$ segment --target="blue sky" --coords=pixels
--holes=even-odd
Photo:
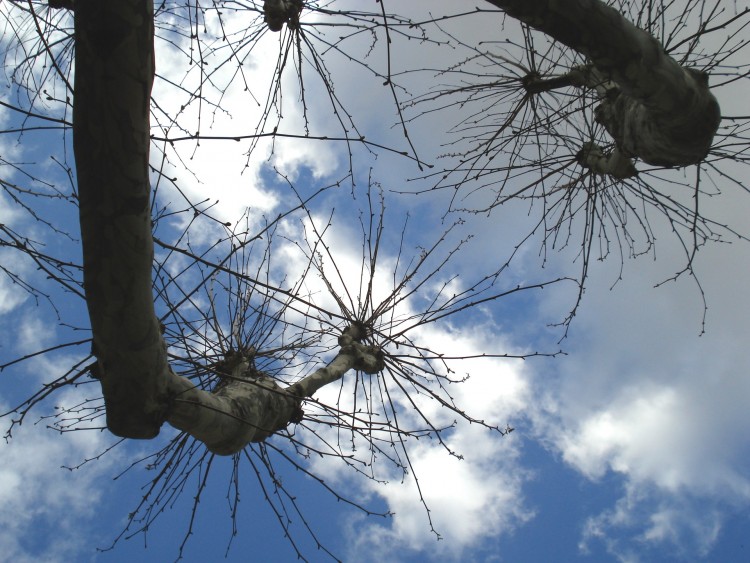
[[[565,350],[565,355],[527,359],[476,358],[455,364],[457,372],[471,377],[450,391],[469,414],[515,431],[504,437],[462,421],[446,434],[447,445],[464,459],[453,457],[433,439],[409,440],[410,458],[415,472],[405,476],[380,458],[372,471],[383,484],[362,478],[331,458],[294,459],[338,492],[376,512],[393,512],[392,517],[364,516],[274,454],[274,466],[322,543],[344,561],[525,561],[723,561],[746,561],[750,556],[745,532],[750,524],[749,360],[748,341],[750,248],[746,243],[711,244],[701,249],[693,263],[700,286],[689,275],[655,287],[684,266],[685,254],[664,220],[651,215],[656,251],[620,264],[617,255],[591,264],[585,294],[566,338],[553,326],[569,309],[576,295],[563,283],[489,303],[413,332],[415,338],[448,355]],[[58,434],[47,417],[57,405],[71,406],[98,396],[94,383],[63,390],[33,411],[0,450],[0,561],[174,561],[188,526],[197,477],[191,476],[183,495],[154,522],[147,533],[120,540],[112,551],[102,551],[119,535],[153,473],[131,463],[160,449],[176,432],[166,427],[157,441],[125,443],[75,470],[66,469],[98,456],[117,440],[106,432],[91,430]],[[349,158],[343,143],[283,139],[259,143],[248,160],[249,141],[177,142],[164,172],[179,184],[182,196],[165,184],[160,187],[158,205],[184,206],[181,198],[218,200],[211,212],[221,220],[236,222],[244,213],[253,225],[286,209],[294,199],[273,168],[286,175],[303,197],[348,175]],[[409,217],[404,256],[417,255],[447,228],[442,218],[451,194],[441,190],[415,196],[396,193],[429,184],[409,180],[422,175],[411,160],[385,152],[376,156],[357,146],[353,150],[356,182],[327,190],[311,204],[311,219],[321,227],[335,208],[325,239],[343,276],[336,290],[357,293],[362,247],[359,221],[368,174],[385,190],[387,231],[375,281],[380,296],[391,288],[403,222]],[[215,459],[182,560],[291,561],[296,557],[266,501],[251,463],[240,463],[238,530],[229,550],[231,459]],[[59,305],[61,321],[49,306],[0,276],[0,365],[43,347],[86,338],[84,302],[58,288],[44,286]],[[464,224],[447,241],[474,235],[434,284],[453,279],[450,288],[459,290],[505,260],[535,220],[526,204],[512,203],[488,214],[463,214]],[[406,150],[389,89],[343,58],[331,53],[325,58],[340,98],[367,139]],[[1,179],[17,183],[30,182],[11,165],[18,162],[67,190],[66,177],[50,159],[73,162],[60,130],[0,135]],[[4,410],[87,355],[85,344],[34,358],[0,372],[0,410]],[[221,71],[206,96],[223,95],[221,112],[202,107],[203,134],[231,136],[251,132],[259,117],[259,106]],[[581,261],[575,245],[550,252],[542,269],[537,239],[520,249],[498,284],[509,287],[578,274]],[[462,115],[449,108],[409,123],[410,136],[423,160],[441,166],[447,129]],[[273,275],[297,276],[306,260],[294,244],[310,233],[310,218],[296,216],[279,224]],[[701,199],[704,214],[742,230],[750,207],[743,187],[714,174],[721,196]],[[34,235],[61,255],[76,256],[76,241],[57,236],[15,210],[6,192],[0,192],[0,223]],[[465,53],[395,41],[394,68],[432,68],[463,59]],[[279,34],[263,37],[243,66],[257,99],[274,75]],[[311,73],[305,84],[310,124],[313,134],[341,134],[327,98]],[[495,14],[452,20],[445,28],[468,42],[499,39]],[[304,125],[293,73],[285,73],[283,131],[300,131]],[[157,67],[162,78],[181,78],[188,67],[182,54],[158,40]],[[725,115],[745,115],[746,79],[716,90]],[[55,199],[40,204],[61,231],[76,232],[74,205]],[[185,104],[184,91],[159,78],[153,91],[161,109],[175,113]],[[292,515],[294,539],[309,561],[331,560],[311,540],[299,515]],[[352,377],[321,390],[316,399],[346,408]],[[458,2],[410,3],[411,17],[459,12]],[[41,285],[44,278],[8,248],[0,248],[1,261]],[[422,73],[401,78],[415,96],[449,78]],[[418,396],[417,404],[437,424],[451,425],[456,415]],[[329,291],[312,275],[304,286],[323,306],[334,308]],[[208,245],[219,231],[200,221],[190,234],[193,245]],[[394,394],[404,426],[420,422],[404,396]],[[658,173],[664,193],[696,170]],[[376,69],[384,66],[384,42],[379,42],[368,58]],[[0,107],[2,129],[19,126],[18,116]],[[186,129],[195,128],[197,103],[180,114]],[[466,206],[491,197],[491,186],[466,197]],[[748,176],[735,162],[716,165],[734,177]],[[181,215],[161,225],[166,237],[181,228]],[[397,311],[409,315],[425,302],[415,297]],[[59,115],[64,106],[50,99],[43,104],[50,114]],[[370,45],[353,39],[347,47],[355,52]],[[162,156],[155,146],[151,163],[158,166]],[[275,436],[272,445],[288,447],[285,439]],[[195,76],[190,73],[183,86],[194,87]],[[217,33],[209,11],[207,30]],[[424,504],[412,478],[417,474]],[[501,31],[512,38],[510,22]],[[14,59],[6,57],[6,77]],[[320,433],[335,441],[330,429]]]

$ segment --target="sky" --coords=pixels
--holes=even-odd
[[[298,468],[274,456],[280,479],[297,500],[300,513],[290,513],[294,542],[309,561],[333,560],[305,531],[308,524],[334,556],[345,561],[494,561],[737,562],[750,560],[746,531],[750,525],[749,326],[750,245],[740,242],[706,244],[693,259],[694,273],[669,281],[685,264],[685,252],[665,221],[651,215],[656,249],[636,258],[591,260],[585,292],[567,331],[556,325],[574,305],[577,293],[565,282],[480,305],[462,314],[414,329],[412,338],[450,356],[476,356],[455,365],[464,382],[451,385],[451,395],[473,418],[514,431],[504,436],[460,419],[441,442],[428,438],[408,440],[410,471],[405,475],[380,456],[369,479],[330,456],[295,457]],[[190,474],[181,498],[166,501],[146,534],[120,535],[154,473],[135,461],[155,452],[177,433],[166,427],[156,441],[120,443],[106,431],[55,432],[49,415],[59,406],[73,407],[97,396],[95,384],[63,388],[33,411],[0,447],[0,561],[172,561],[182,554],[182,561],[292,561],[297,556],[265,498],[268,490],[254,472],[263,462],[251,452],[236,474],[230,458],[215,458],[193,523],[190,510],[200,475]],[[404,262],[438,239],[451,220],[444,217],[452,192],[401,193],[429,185],[413,160],[382,149],[375,155],[358,145],[351,153],[356,186],[346,179],[351,161],[343,143],[280,138],[260,141],[248,158],[249,140],[181,141],[166,153],[165,175],[174,179],[181,192],[159,183],[158,205],[180,208],[183,198],[213,201],[212,214],[221,221],[258,223],[294,203],[284,175],[303,197],[337,182],[313,201],[309,216],[296,216],[279,224],[273,275],[295,277],[307,265],[303,235],[332,222],[324,237],[332,256],[323,258],[328,274],[334,259],[341,275],[333,290],[358,292],[362,248],[360,220],[368,176],[383,186],[387,230],[375,280],[376,299],[386,295]],[[525,203],[512,202],[488,213],[461,213],[462,225],[447,237],[447,246],[472,235],[447,267],[424,285],[426,295],[444,283],[457,292],[516,253],[497,284],[507,288],[579,274],[582,261],[575,245],[549,249],[542,264],[537,238],[514,250],[536,218]],[[60,313],[0,275],[0,364],[58,343],[85,338],[86,312],[81,299],[49,287]],[[281,34],[265,34],[242,65],[254,103],[230,66],[217,70],[204,94],[209,100],[222,95],[220,109],[202,106],[202,134],[231,137],[253,131],[275,72]],[[324,54],[337,96],[367,140],[408,151],[389,87],[332,48]],[[198,104],[186,104],[185,92],[196,86],[196,65],[186,64],[187,38],[157,41],[154,134],[164,135],[164,115],[181,113],[170,134],[195,127]],[[18,163],[65,188],[67,174],[56,162],[73,162],[60,129],[0,135],[0,177],[7,182],[27,182]],[[398,74],[400,70],[444,68],[467,59],[469,51],[398,37],[394,28],[392,63],[402,101],[453,79],[449,73]],[[0,411],[4,412],[87,355],[85,347],[72,346],[9,366],[0,373]],[[750,207],[745,186],[728,179],[748,175],[736,162],[718,162],[712,178],[722,195],[700,199],[703,214],[743,232]],[[444,166],[450,127],[473,109],[448,107],[407,122],[411,142],[424,162]],[[512,26],[496,13],[446,20],[442,28],[470,45],[515,38]],[[312,135],[340,136],[341,110],[310,73],[305,75],[305,100]],[[38,237],[51,249],[75,258],[76,240],[53,234],[18,211],[5,190],[0,193],[0,223]],[[402,428],[421,424],[415,406],[437,427],[452,425],[457,415],[426,398],[393,391]],[[305,124],[296,80],[286,69],[281,132],[301,132]],[[387,59],[385,42],[356,36],[338,44],[382,71]],[[745,115],[746,78],[715,90],[725,116]],[[62,232],[75,232],[75,207],[59,197],[37,203]],[[403,13],[417,19],[463,11],[466,5],[443,0],[411,3]],[[317,400],[346,410],[354,380],[345,376],[342,384],[320,389]],[[44,278],[10,249],[0,248],[2,264],[41,284]],[[491,187],[469,183],[458,195],[461,206],[480,205],[494,197]],[[327,308],[336,305],[319,276],[310,276],[304,288]],[[321,424],[318,434],[352,454],[364,451]],[[210,244],[218,231],[201,222],[190,234],[193,245]],[[675,189],[670,179],[692,177],[693,168],[653,175],[662,190]],[[525,359],[480,357],[486,350],[515,354],[564,352]],[[409,316],[425,305],[419,294],[399,305],[396,314]],[[236,535],[232,537],[232,481],[241,488]],[[6,131],[19,126],[18,116],[0,107],[0,123]],[[65,110],[58,90],[43,104],[51,114]],[[325,15],[304,13],[302,19],[325,30]],[[329,493],[329,488],[376,514],[369,515]],[[218,23],[207,11],[206,36],[218,33]],[[163,232],[177,232],[185,219],[177,215]],[[401,262],[396,258],[407,213],[408,221]],[[279,435],[270,444],[296,455]],[[150,162],[159,167],[163,157],[156,144]],[[736,14],[749,6],[742,0],[730,8]],[[3,100],[13,101],[12,88],[4,88]],[[14,58],[5,57],[6,80]],[[3,52],[14,37],[4,33]],[[0,419],[5,434],[10,416]],[[311,438],[302,427],[296,436]]]

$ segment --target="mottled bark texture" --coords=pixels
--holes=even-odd
[[[188,433],[205,443],[212,452],[222,455],[227,455],[239,451],[249,443],[263,441],[275,432],[284,429],[291,421],[298,422],[302,417],[301,399],[312,396],[318,389],[342,378],[347,371],[355,369],[374,374],[384,369],[383,353],[375,347],[362,345],[359,341],[365,338],[367,332],[357,324],[347,327],[339,338],[340,351],[330,363],[286,388],[281,388],[271,379],[258,372],[243,358],[214,395],[196,389],[187,379],[175,377],[174,398],[168,420],[171,425]]]
[[[215,394],[198,389],[189,380],[176,375],[167,363],[166,347],[154,309],[151,280],[153,253],[149,174],[149,104],[154,72],[153,27],[153,4],[151,0],[75,0],[75,19],[74,148],[77,172],[85,288],[93,338],[93,351],[98,360],[95,375],[100,379],[105,403],[108,428],[116,435],[131,438],[153,438],[165,421],[203,441],[211,452],[226,455],[239,451],[250,442],[263,440],[300,417],[300,401],[325,384],[341,377],[348,369],[382,370],[382,357],[358,342],[365,334],[359,327],[347,329],[341,339],[341,350],[332,363],[286,390],[242,362]]]
[[[720,121],[720,110],[717,102],[709,90],[706,76],[700,72],[682,67],[666,53],[657,40],[631,23],[617,11],[599,0],[486,0],[512,16],[589,58],[601,76],[616,83],[620,93],[604,98],[597,111],[597,117],[613,138],[624,155],[639,158],[650,164],[661,166],[683,166],[700,162],[707,154]]]

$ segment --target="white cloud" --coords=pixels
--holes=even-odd
[[[0,545],[4,546],[0,560],[27,563],[42,561],[50,563],[80,560],[83,553],[91,553],[102,538],[91,536],[91,529],[105,490],[105,484],[113,465],[121,461],[118,455],[112,452],[102,458],[73,471],[65,468],[79,465],[84,460],[99,454],[114,440],[110,435],[97,431],[84,431],[61,434],[49,430],[44,423],[35,424],[30,416],[22,425],[14,428],[12,440],[0,442],[0,504],[4,508],[0,513]],[[60,405],[76,405],[85,398],[84,392],[72,389],[57,396],[56,403]],[[0,411],[7,412],[8,404],[1,404]]]
[[[572,330],[568,355],[535,376],[535,389],[545,397],[533,412],[539,436],[571,466],[595,482],[611,471],[624,478],[625,493],[615,506],[589,518],[584,531],[583,546],[599,541],[623,561],[638,560],[638,554],[653,546],[668,546],[687,559],[709,552],[727,515],[737,508],[750,505],[750,479],[745,468],[750,461],[750,442],[746,430],[750,421],[746,403],[750,392],[747,345],[749,302],[742,298],[750,281],[750,249],[743,245],[711,246],[700,251],[695,264],[709,306],[706,333],[700,337],[702,303],[695,285],[688,279],[654,290],[653,281],[660,281],[680,257],[663,237],[660,241],[660,262],[638,261],[611,292],[601,281],[607,268],[596,268]],[[747,212],[745,203],[736,200],[725,204],[724,214],[737,216]]]
[[[385,523],[374,519],[364,522],[357,522],[357,528],[348,531],[353,543],[346,559],[361,561],[399,560],[400,554],[420,552],[430,560],[461,560],[466,550],[477,546],[482,540],[508,534],[532,517],[532,513],[524,506],[522,486],[528,476],[518,467],[516,445],[509,439],[499,439],[485,430],[461,432],[450,440],[450,448],[466,452],[463,460],[450,456],[439,446],[416,444],[410,449],[410,458],[419,486],[413,475],[406,477],[403,482],[391,482],[386,486],[370,485],[369,493],[380,497],[395,515]],[[438,541],[430,526],[444,540]],[[420,496],[425,499],[426,507],[420,502]]]
[[[618,561],[633,563],[652,560],[653,548],[667,546],[675,559],[691,561],[708,556],[719,535],[726,511],[707,502],[704,498],[696,497],[686,493],[681,495],[664,495],[657,488],[631,483],[626,486],[624,494],[611,508],[587,518],[583,525],[582,535],[579,545],[582,552],[587,553],[599,543],[603,544],[606,551]]]
[[[92,532],[109,473],[122,459],[114,450],[92,462],[81,465],[84,460],[95,458],[116,441],[113,436],[100,430],[102,419],[81,423],[80,418],[88,414],[84,407],[91,398],[93,385],[69,386],[61,389],[26,413],[21,421],[20,413],[9,411],[64,373],[82,359],[62,352],[33,357],[3,372],[4,386],[0,409],[0,434],[6,438],[0,441],[0,526],[0,560],[18,562],[44,561],[50,563],[81,559],[83,553],[92,553],[100,540]],[[14,323],[13,353],[3,349],[4,358],[10,359],[42,349],[59,341],[55,323],[42,316],[44,310],[29,305],[13,313],[9,320]],[[80,420],[75,426],[82,430],[62,433],[50,428],[54,423],[53,415],[60,415],[59,422]]]
[[[170,42],[157,40],[157,70],[164,79],[156,78],[153,95],[160,105],[154,127],[162,114],[180,117],[176,124],[166,120],[167,136],[178,137],[193,135],[200,122],[200,135],[227,137],[222,140],[181,140],[167,150],[167,162],[163,165],[160,151],[152,151],[152,165],[163,168],[165,176],[176,179],[182,193],[190,202],[199,202],[208,198],[212,215],[222,221],[234,222],[249,209],[255,218],[274,211],[287,194],[267,183],[280,180],[274,176],[273,167],[293,181],[299,177],[302,169],[308,169],[317,180],[333,173],[339,164],[338,149],[329,143],[284,137],[234,140],[233,136],[253,134],[262,117],[264,102],[269,93],[265,89],[275,83],[276,61],[280,47],[278,34],[267,33],[253,46],[253,54],[243,61],[240,70],[238,61],[233,59],[222,66],[217,65],[228,54],[223,50],[203,53],[205,67],[213,69],[209,78],[204,75],[184,56],[191,48],[189,38],[169,37]],[[278,132],[298,133],[303,130],[304,120],[300,103],[294,93],[298,88],[292,68],[286,68],[283,80],[283,117]],[[225,17],[219,30],[214,11],[208,11],[205,37],[241,34],[252,18],[252,11]],[[178,209],[184,202],[162,179],[163,201],[171,200]],[[220,109],[199,101],[187,92],[198,92],[207,99],[215,96],[221,99]],[[326,122],[313,110],[311,136],[316,134],[316,124]],[[240,71],[249,81],[250,93],[236,74]],[[266,129],[257,133],[268,133],[276,123],[273,114]],[[247,155],[250,145],[255,145],[251,156]],[[186,131],[181,131],[178,125],[184,123]],[[175,49],[174,41],[185,50]],[[156,136],[166,133],[157,129]]]
[[[560,444],[565,460],[591,478],[600,478],[608,469],[625,474],[635,482],[651,482],[663,491],[678,494],[688,489],[691,493],[750,499],[750,482],[737,464],[749,444],[728,425],[732,423],[741,424],[745,415],[724,394],[711,396],[709,386],[694,385],[692,389],[658,388],[644,384],[637,389],[623,390],[622,395],[599,410],[595,411],[565,432]],[[737,389],[744,394],[750,389]],[[722,412],[723,405],[730,410]]]
[[[28,293],[12,280],[5,272],[0,270],[0,315],[6,314],[18,306],[28,297]],[[0,224],[12,228],[16,227],[24,215],[6,194],[4,187],[0,185]],[[0,248],[0,262],[5,269],[14,274],[21,275],[28,273],[28,269],[19,252],[13,249]],[[4,136],[0,136],[0,158],[13,163],[20,153],[20,144],[9,142]],[[12,182],[16,171],[10,166],[5,165],[0,160],[0,179],[6,182]],[[0,127],[8,122],[10,112],[0,105]],[[7,238],[2,234],[3,239]]]
[[[17,345],[20,351],[26,353],[35,352],[53,343],[56,337],[55,326],[50,323],[47,319],[43,319],[36,315],[32,314],[28,314],[18,322],[18,329],[16,333]],[[36,361],[44,361],[40,359]]]

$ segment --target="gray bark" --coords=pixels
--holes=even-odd
[[[92,329],[93,347],[106,405],[108,427],[116,435],[149,439],[157,434],[165,416],[169,371],[159,323],[154,311],[151,278],[153,256],[148,169],[150,92],[153,79],[153,3],[146,0],[125,0],[119,1],[79,0],[75,10],[74,150],[77,174],[84,273],[84,286]]]
[[[353,368],[374,371],[382,370],[382,357],[375,350],[358,343],[366,334],[354,326],[345,331],[340,340],[341,348],[335,360],[288,389],[282,389],[269,378],[250,369],[247,363],[240,363],[228,382],[215,393],[204,391],[171,370],[154,305],[151,278],[153,251],[148,160],[150,139],[149,110],[154,68],[153,33],[153,4],[151,0],[75,0],[74,152],[76,161],[84,271],[84,284],[97,364],[95,374],[101,382],[108,428],[116,435],[131,438],[153,438],[165,421],[204,442],[209,450],[224,456],[242,450],[249,442],[261,441],[300,417],[300,401]]]
[[[698,163],[707,155],[720,121],[720,109],[709,89],[706,76],[696,71],[682,67],[666,53],[657,40],[631,23],[617,11],[599,0],[486,0],[511,16],[546,34],[590,59],[600,74],[618,86],[620,94],[605,98],[597,110],[597,119],[603,124],[625,156],[637,157],[650,164],[661,166],[683,166]]]
[[[229,377],[228,381],[214,393],[209,393],[197,388],[187,379],[172,374],[170,389],[173,398],[167,421],[172,426],[188,433],[205,444],[211,452],[221,455],[229,455],[242,450],[249,443],[263,441],[274,433],[285,428],[300,410],[299,400],[287,393],[272,380],[253,370],[247,362],[241,362]]]

